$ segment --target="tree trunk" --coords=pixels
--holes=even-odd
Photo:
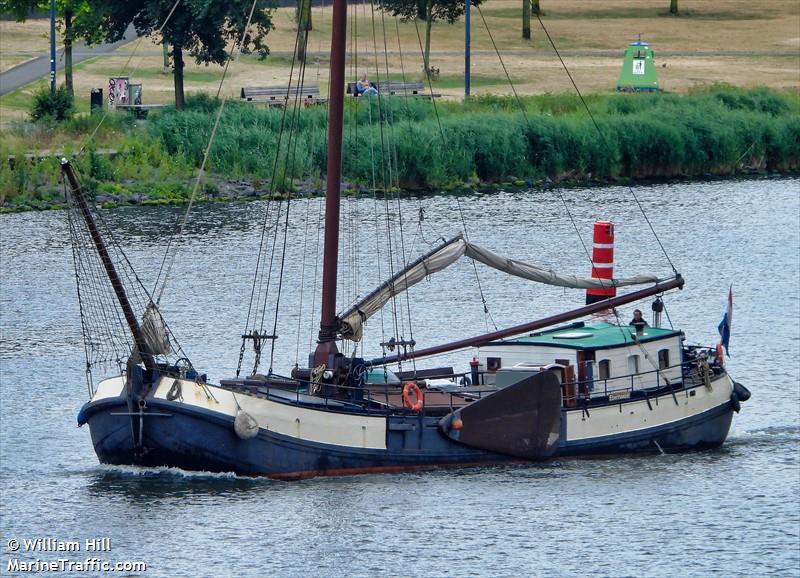
[[[678,7],[678,0],[670,0],[670,11],[669,9],[670,14],[674,15],[678,15],[679,12]]]
[[[311,9],[311,0],[298,0],[297,17],[299,35],[297,45],[297,52],[296,57],[298,61],[305,62],[308,37],[308,32],[312,30]]]
[[[542,14],[540,8],[540,1],[538,0],[531,0],[532,10],[533,14],[541,15]]]
[[[184,86],[184,62],[182,58],[182,48],[178,45],[173,45],[174,86],[175,92],[175,105],[177,110],[183,110],[185,105]]]
[[[527,40],[531,40],[531,0],[523,0],[522,15],[522,35],[523,39]]]
[[[163,64],[162,73],[165,75],[170,74],[172,71],[170,65],[170,57],[168,44],[164,39],[162,42]]]
[[[430,46],[431,40],[432,18],[433,0],[428,0],[426,8],[426,30],[425,37],[424,60],[424,70],[426,78],[430,75]]]
[[[64,56],[65,86],[70,96],[74,98],[73,75],[72,35],[72,12],[66,9],[63,16],[64,26]]]

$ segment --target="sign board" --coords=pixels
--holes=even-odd
[[[129,95],[128,91],[129,77],[110,77],[108,85],[108,103],[110,108],[120,105],[129,104]]]

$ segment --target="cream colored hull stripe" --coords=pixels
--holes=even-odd
[[[597,408],[590,408],[588,416],[583,410],[571,410],[567,412],[566,437],[567,441],[575,441],[610,435],[634,432],[638,430],[667,425],[699,414],[727,402],[730,398],[733,384],[727,375],[713,383],[713,388],[710,392],[706,387],[695,388],[696,396],[689,396],[687,391],[676,392],[678,402],[677,406],[671,395],[659,396],[657,406],[655,397],[650,399],[651,409],[645,400],[623,402],[620,410],[620,404],[616,404]]]
[[[328,444],[369,449],[386,449],[386,418],[319,411],[246,395],[236,395],[227,390],[208,385],[202,386],[193,381],[181,380],[181,397],[173,402],[212,411],[234,418],[239,407],[253,416],[260,428],[299,439]],[[704,387],[695,388],[696,396],[689,396],[686,391],[676,392],[678,402],[677,406],[670,395],[650,399],[652,411],[645,400],[622,402],[622,413],[619,404],[590,409],[588,414],[582,410],[566,411],[566,442],[625,433],[665,425],[691,417],[729,401],[733,385],[728,375],[714,382],[711,390]],[[124,378],[117,377],[101,381],[92,401],[121,397],[124,392]],[[164,399],[175,381],[171,378],[161,378],[154,396],[158,399]]]

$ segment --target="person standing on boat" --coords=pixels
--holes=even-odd
[[[364,96],[369,96],[373,95],[378,94],[378,90],[370,83],[366,74],[363,74],[360,80],[356,84],[356,90],[357,94]]]
[[[633,318],[628,325],[632,325],[636,327],[643,327],[648,326],[648,322],[644,319],[642,311],[639,309],[635,309],[633,313]]]

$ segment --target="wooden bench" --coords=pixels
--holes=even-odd
[[[240,94],[242,100],[248,102],[263,103],[269,106],[285,106],[288,92],[288,100],[301,99],[306,105],[326,103],[327,99],[321,97],[320,90],[318,85],[306,85],[302,87],[296,86],[289,87],[285,86],[259,87],[242,87]]]
[[[405,82],[399,81],[380,81],[378,82],[370,82],[370,86],[376,89],[380,93],[386,95],[397,95],[408,96],[431,97],[436,98],[442,95],[437,93],[431,94],[425,85],[422,81]],[[346,93],[357,97],[362,96],[356,90],[357,82],[352,82],[347,84]]]
[[[167,104],[118,104],[113,107],[118,110],[124,110],[133,113],[136,118],[145,118],[150,110],[164,108]]]

